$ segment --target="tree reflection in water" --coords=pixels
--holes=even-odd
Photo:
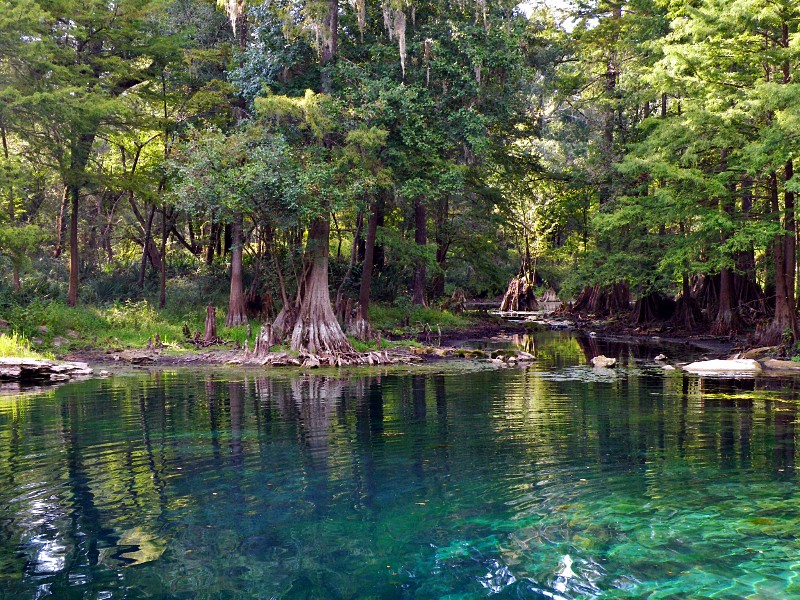
[[[336,378],[310,373],[210,372],[199,378],[189,373],[159,371],[65,386],[47,393],[4,401],[0,406],[0,564],[8,597],[101,595],[144,597],[360,596],[368,593],[430,596],[506,589],[522,597],[608,593],[625,584],[640,596],[653,589],[669,589],[677,596],[690,586],[709,595],[723,589],[718,572],[742,595],[751,580],[773,581],[785,593],[789,558],[779,552],[800,524],[800,500],[794,490],[798,381],[782,379],[705,379],[664,371],[652,361],[656,349],[607,343],[560,333],[516,341],[538,355],[532,368],[445,374],[351,374]],[[622,359],[612,378],[591,380],[586,357],[597,352]]]

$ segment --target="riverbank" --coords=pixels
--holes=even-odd
[[[348,366],[369,365],[437,363],[448,360],[476,360],[491,362],[498,366],[530,362],[532,355],[524,350],[525,339],[528,334],[549,330],[571,332],[585,339],[587,360],[602,352],[597,346],[643,344],[653,347],[653,356],[668,348],[670,353],[706,358],[727,358],[737,350],[736,343],[731,340],[700,335],[662,336],[623,330],[603,322],[540,315],[534,320],[506,319],[483,312],[464,316],[465,325],[443,329],[422,324],[399,331],[381,331],[379,339],[366,343],[355,342],[357,353],[344,361]],[[283,346],[276,346],[269,355],[255,356],[244,349],[252,344],[233,347],[229,345],[186,349],[163,344],[159,347],[107,348],[84,347],[64,355],[64,359],[84,361],[91,364],[149,366],[186,366],[219,365],[314,367],[336,365],[335,359],[318,359],[294,352]],[[520,348],[498,353],[492,351],[499,348]]]
[[[0,319],[0,334],[13,332],[35,356],[102,364],[157,364],[167,366],[238,363],[251,364],[263,363],[295,366],[308,361],[282,347],[275,347],[273,355],[256,360],[245,355],[244,348],[252,348],[259,329],[257,324],[232,328],[218,327],[221,344],[206,347],[196,341],[202,326],[202,313],[189,307],[184,310],[157,310],[145,302],[128,302],[106,307],[86,307],[69,308],[57,303],[37,306],[13,314],[14,321]],[[663,325],[633,326],[623,320],[593,319],[567,313],[512,313],[500,315],[489,311],[490,304],[460,313],[435,308],[390,306],[378,304],[371,308],[370,319],[380,336],[377,340],[365,343],[352,340],[355,349],[369,365],[368,354],[374,354],[373,363],[392,362],[436,361],[456,354],[457,349],[487,340],[502,340],[545,329],[573,331],[579,335],[625,344],[680,345],[700,352],[705,358],[784,358],[781,348],[770,348],[754,356],[748,355],[747,339],[723,338],[674,330]]]

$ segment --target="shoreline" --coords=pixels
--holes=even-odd
[[[520,321],[483,313],[467,327],[437,332],[424,332],[403,336],[386,335],[384,339],[392,345],[357,354],[362,355],[381,353],[389,358],[384,364],[408,364],[414,362],[438,362],[452,355],[444,355],[442,351],[456,351],[471,342],[502,341],[510,336],[532,334],[541,331],[563,331],[580,336],[594,338],[598,341],[631,344],[682,346],[708,354],[710,358],[725,358],[743,348],[742,341],[703,334],[658,333],[651,331],[641,331],[607,320],[587,320],[565,315],[539,314],[537,319]],[[236,365],[248,367],[271,366],[287,366],[310,368],[292,360],[270,364],[269,359],[254,359],[245,356],[243,351],[222,347],[201,349],[188,349],[179,351],[130,348],[115,350],[96,348],[86,348],[70,351],[61,360],[86,362],[101,365],[127,364],[134,366],[175,366]],[[294,357],[281,350],[271,353],[272,357],[282,356]],[[422,352],[420,346],[440,351]]]

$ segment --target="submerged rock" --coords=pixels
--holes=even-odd
[[[615,366],[617,362],[617,358],[610,358],[603,355],[599,355],[591,359],[592,364],[596,367],[606,367],[604,368]]]
[[[57,381],[63,381],[92,375],[93,371],[86,363],[78,362],[59,362],[47,360],[19,358],[0,358],[0,381],[30,382]]]
[[[697,373],[758,373],[762,371],[762,367],[757,361],[750,359],[730,359],[726,360],[718,359],[716,360],[698,361],[684,366],[683,369],[688,372]]]

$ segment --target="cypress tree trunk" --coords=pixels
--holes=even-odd
[[[57,219],[56,232],[57,238],[53,253],[53,258],[59,258],[63,252],[64,246],[64,239],[67,229],[67,214],[69,209],[70,197],[70,187],[65,185],[59,212]]]
[[[350,326],[349,333],[358,339],[363,341],[372,337],[372,330],[368,318],[368,310],[370,298],[371,280],[375,249],[375,245],[378,217],[378,209],[377,202],[371,202],[368,224],[359,294],[359,303],[356,316]]]
[[[146,265],[149,251],[151,246],[152,224],[154,217],[156,208],[154,204],[150,209],[144,228],[144,237],[142,251],[142,255],[138,283],[139,287],[143,289],[145,281]]]
[[[328,283],[330,217],[327,213],[313,220],[309,229],[304,273],[299,286],[299,307],[291,338],[291,349],[312,354],[332,354],[352,353],[353,349],[337,320],[331,305]],[[327,12],[323,20],[321,58],[321,92],[328,94],[332,91],[332,77],[326,67],[332,63],[337,51],[338,27],[338,0],[329,0]],[[276,331],[287,324],[293,315],[292,308],[285,306],[272,328]],[[333,143],[327,136],[323,144],[329,148]]]
[[[797,246],[796,242],[795,197],[793,192],[785,188],[784,197],[784,207],[785,211],[784,226],[786,233],[784,237],[784,270],[786,282],[785,292],[786,296],[785,302],[789,317],[785,323],[791,337],[792,344],[797,340],[798,332],[795,299],[796,257]],[[793,162],[790,158],[785,165],[785,180],[786,184],[793,176]]]
[[[166,205],[162,210],[162,233],[160,253],[162,258],[161,260],[160,279],[160,292],[159,307],[164,308],[166,304],[166,250],[169,233],[171,227],[168,223],[167,210]]]
[[[79,263],[78,240],[78,219],[80,184],[74,183],[69,185],[70,209],[70,226],[69,235],[70,257],[68,300],[68,306],[73,307],[77,305],[79,280]]]
[[[76,306],[78,298],[79,274],[79,255],[78,240],[79,206],[80,191],[85,180],[85,170],[95,135],[93,132],[78,135],[71,149],[70,165],[68,175],[67,191],[71,209],[70,220],[70,263],[68,301],[68,306]]]
[[[312,354],[337,354],[353,352],[353,349],[341,328],[331,306],[328,285],[329,237],[330,223],[327,216],[313,220],[309,232],[306,253],[310,270],[304,280],[302,299],[292,334],[291,349]]]
[[[345,300],[344,293],[345,288],[350,280],[357,257],[364,217],[363,209],[360,209],[357,215],[355,232],[354,233],[350,256],[347,269],[338,288],[335,301],[334,310],[344,328],[349,327],[350,315],[347,310],[347,305],[350,299]]]
[[[424,258],[418,258],[413,277],[413,296],[412,301],[414,305],[418,305],[425,306],[425,291],[426,269]],[[426,213],[424,204],[416,199],[414,204],[415,224],[415,242],[421,248],[425,246],[427,242],[426,225]]]
[[[711,330],[713,335],[729,335],[736,332],[742,327],[736,311],[735,294],[732,271],[728,268],[723,268],[720,273],[720,285],[717,315]]]
[[[678,328],[686,331],[695,332],[700,328],[704,328],[705,324],[702,312],[696,300],[691,294],[691,288],[688,274],[684,273],[682,276],[682,292],[675,305],[675,310],[670,322]]]
[[[437,271],[432,278],[431,285],[431,297],[435,299],[444,296],[445,290],[445,273],[447,265],[447,255],[450,243],[446,230],[449,210],[449,199],[446,195],[440,204],[439,209],[436,215],[436,229],[435,236],[437,249],[436,250]]]
[[[206,249],[205,256],[205,264],[210,266],[213,262],[215,252],[216,242],[216,227],[214,223],[210,223],[208,229],[208,245]]]
[[[731,268],[727,267],[720,271],[720,284],[717,313],[711,331],[713,335],[732,335],[741,329],[742,325],[738,312],[738,307],[736,301],[737,296],[734,284],[734,274]],[[735,184],[719,197],[719,207],[732,218],[735,209],[733,198],[735,194]],[[728,150],[724,147],[720,153],[720,172],[725,172],[728,168]],[[724,243],[726,235],[723,230],[720,239],[720,243]]]
[[[232,238],[231,257],[231,271],[229,305],[225,323],[226,327],[232,327],[247,323],[245,300],[243,289],[243,279],[242,256],[243,236],[242,232],[243,220],[241,213],[235,213],[231,229]]]
[[[213,305],[210,302],[207,307],[203,341],[207,344],[210,344],[217,340],[216,319],[216,311]]]
[[[797,338],[797,319],[795,310],[793,289],[794,279],[796,241],[794,234],[794,216],[787,211],[783,224],[788,234],[776,236],[773,245],[773,258],[775,273],[775,309],[773,319],[759,337],[760,343],[766,345],[774,345],[783,341],[784,333],[788,331],[794,342]],[[771,210],[776,219],[780,220],[780,213],[777,174],[772,171],[769,181]],[[784,196],[785,200],[793,209],[794,201],[793,194],[786,192]],[[791,167],[787,166],[787,174],[791,173]],[[786,256],[788,252],[792,252],[790,256]]]

